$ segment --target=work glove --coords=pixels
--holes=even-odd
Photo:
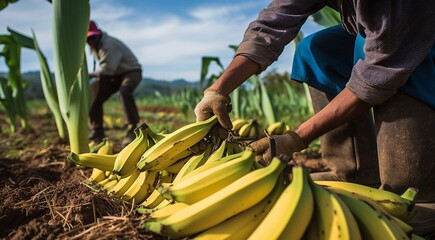
[[[233,126],[228,113],[232,110],[231,105],[231,100],[229,96],[218,91],[217,90],[208,88],[204,91],[204,95],[201,101],[197,105],[194,110],[196,117],[196,121],[202,121],[206,120],[214,115],[216,115],[219,123],[224,129],[231,130]]]
[[[276,156],[284,155],[285,156],[291,156],[294,152],[298,152],[308,147],[308,144],[303,141],[294,131],[288,131],[282,135],[271,135],[275,140],[275,150]],[[248,145],[256,152],[256,161],[264,165],[268,165],[272,158],[272,150],[270,144],[270,140],[267,136],[263,138]]]

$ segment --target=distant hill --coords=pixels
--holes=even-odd
[[[183,79],[167,80],[159,80],[151,78],[143,78],[140,84],[137,88],[134,93],[135,96],[138,97],[153,95],[158,92],[164,96],[180,91],[186,88],[199,88],[199,82],[189,82]],[[30,71],[22,73],[22,77],[28,84],[28,85],[25,91],[26,97],[28,99],[44,99],[40,78],[40,71]],[[6,73],[0,71],[0,76],[6,76]]]

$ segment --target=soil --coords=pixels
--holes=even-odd
[[[16,133],[11,135],[3,130],[8,127],[3,112],[0,116],[0,126],[3,131],[0,136],[0,239],[129,239],[165,239],[151,233],[144,232],[140,226],[145,217],[135,211],[134,207],[103,192],[94,190],[82,182],[91,174],[91,169],[74,165],[66,160],[69,150],[68,143],[58,138],[56,129],[50,113],[31,114],[29,118],[30,128],[26,130],[20,130]],[[309,152],[296,158],[296,162],[305,165],[313,171],[325,171],[325,164],[315,155],[311,157]],[[115,143],[115,151],[119,151],[124,129],[108,129],[106,132],[111,140]]]

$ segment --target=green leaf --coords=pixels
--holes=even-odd
[[[321,25],[325,26],[326,27],[333,26],[339,24],[341,20],[340,15],[337,11],[329,7],[324,7],[319,11],[312,15],[314,21]]]
[[[15,41],[23,47],[25,47],[31,49],[35,49],[34,43],[32,38],[25,35],[16,31],[9,27],[7,27],[7,29],[10,33],[12,37],[13,37]]]

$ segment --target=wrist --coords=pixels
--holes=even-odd
[[[294,147],[300,151],[304,149],[308,148],[308,143],[310,142],[307,142],[303,139],[294,131],[289,130],[285,132],[285,135],[289,137],[290,138],[292,143]]]

